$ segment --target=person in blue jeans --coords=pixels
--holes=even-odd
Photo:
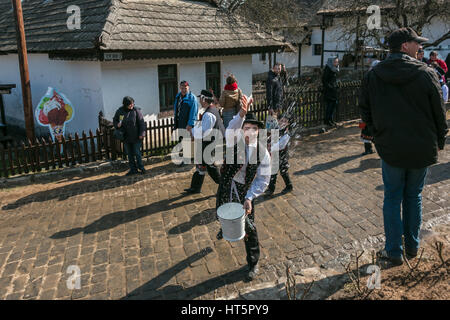
[[[392,32],[388,39],[390,54],[388,58],[378,64],[368,72],[363,81],[360,100],[361,117],[372,133],[375,146],[381,158],[384,193],[383,216],[386,241],[384,250],[379,251],[379,256],[395,265],[401,265],[403,261],[403,251],[408,259],[416,258],[420,243],[419,233],[422,221],[422,191],[424,187],[427,168],[438,162],[438,150],[443,150],[448,129],[446,119],[446,113],[438,78],[435,72],[417,59],[417,54],[421,43],[428,40],[421,37],[411,28],[402,28]]]
[[[127,155],[129,162],[130,170],[126,175],[138,174],[138,168],[142,174],[146,173],[145,169],[143,165],[141,151],[142,141],[146,132],[146,125],[140,108],[135,107],[134,100],[132,97],[127,96],[123,98],[123,105],[117,110],[113,119],[113,124],[116,130],[122,130],[124,134],[124,150]]]

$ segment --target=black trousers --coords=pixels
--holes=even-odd
[[[289,175],[288,171],[289,169],[289,161],[288,163],[289,157],[288,149],[286,146],[286,148],[280,151],[279,154],[279,159],[280,165],[279,172],[271,176],[270,183],[269,182],[268,190],[273,191],[271,192],[275,191],[276,184],[277,178],[278,173],[281,175],[284,181],[286,186],[291,186],[292,184]]]
[[[245,224],[245,229],[246,235],[244,239],[245,246],[246,252],[246,259],[249,267],[251,268],[256,265],[259,260],[260,254],[260,249],[257,230],[254,223],[255,219],[255,212],[254,201],[252,201],[252,209],[251,213],[247,216]],[[248,190],[245,190],[245,185],[236,183],[237,191],[239,195],[239,200],[243,205],[245,201],[245,196]],[[233,199],[235,199],[235,195],[233,195]]]
[[[336,109],[338,105],[338,101],[336,100],[332,100],[326,99],[325,101],[326,107],[325,118],[325,122],[328,122],[333,120],[333,117],[335,113]]]
[[[218,168],[214,165],[197,165],[197,169],[192,178],[191,183],[191,188],[197,191],[200,191],[202,187],[204,180],[206,172],[207,172],[216,184],[219,184],[220,180],[220,173]],[[206,171],[203,175],[199,173],[199,169],[204,169],[206,166]]]
[[[251,268],[256,265],[259,259],[260,255],[260,249],[257,231],[254,222],[254,201],[252,201],[252,212],[248,215],[246,220],[245,227],[246,237],[244,238],[246,253],[246,259],[249,267]]]

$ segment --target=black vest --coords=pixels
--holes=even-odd
[[[226,136],[225,135],[225,128],[223,122],[223,121],[217,108],[212,108],[208,107],[205,112],[201,115],[201,119],[205,113],[209,113],[213,114],[216,118],[215,125],[214,123],[213,129],[219,130],[222,134],[222,137]],[[215,141],[215,137],[210,134],[210,135],[203,138],[202,149],[202,151],[204,151],[206,147],[214,141]]]
[[[226,158],[221,170],[221,180],[219,186],[216,202],[216,208],[225,203],[229,203],[230,194],[232,183],[234,177],[244,165],[243,162],[245,155],[245,151],[238,154],[237,149],[237,144],[231,148],[227,148],[227,152],[232,151],[228,149],[234,149],[234,158],[232,163],[226,163]],[[260,148],[259,141],[257,145],[256,156],[256,164],[247,164],[246,170],[244,191],[247,192],[256,176],[258,168],[261,162],[260,155],[259,156]],[[242,196],[240,200],[241,200],[242,204],[246,199]],[[256,155],[253,153],[252,157]]]

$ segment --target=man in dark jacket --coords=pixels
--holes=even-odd
[[[324,98],[326,107],[325,119],[324,123],[327,125],[332,126],[336,124],[333,120],[333,116],[338,104],[337,79],[337,72],[339,72],[339,61],[338,57],[332,57],[328,59],[327,64],[324,69],[323,76],[322,74],[323,94]]]
[[[282,80],[280,76],[281,70],[281,64],[277,62],[269,72],[268,77],[266,84],[266,97],[268,106],[270,110],[277,110],[281,109],[282,105],[283,93],[283,85]]]
[[[382,171],[384,186],[384,199],[383,212],[386,241],[385,248],[379,254],[396,265],[402,264],[402,234],[404,239],[407,258],[416,257],[419,246],[419,232],[421,223],[422,209],[421,193],[423,188],[428,166],[437,162],[439,149],[443,151],[447,132],[446,116],[440,87],[437,75],[432,69],[416,59],[419,44],[428,40],[418,36],[416,32],[410,28],[402,28],[392,32],[388,39],[391,53],[387,59],[376,66],[365,77],[361,93],[360,106],[363,120],[371,130],[376,148],[382,160]],[[404,212],[400,216],[401,206]]]
[[[123,105],[117,110],[113,119],[113,124],[116,130],[122,130],[124,134],[124,148],[129,161],[130,170],[126,175],[132,175],[138,173],[138,168],[143,175],[146,172],[142,162],[141,150],[142,141],[146,132],[146,124],[140,109],[135,107],[133,98],[127,96],[123,98]]]
[[[176,95],[174,103],[174,118],[175,122],[174,129],[185,129],[190,133],[195,124],[198,114],[198,104],[197,99],[194,94],[190,90],[189,83],[186,81],[181,81],[180,86],[180,92]],[[183,138],[181,136],[179,140],[180,144]],[[180,163],[183,165],[183,162]]]

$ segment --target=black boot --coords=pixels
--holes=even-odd
[[[210,176],[215,183],[218,184],[220,183],[220,173],[219,169],[216,166],[212,165],[214,166],[209,166],[207,167],[207,171]]]
[[[363,154],[364,155],[373,154],[374,152],[372,148],[372,143],[364,143],[365,151]]]
[[[277,177],[277,174],[273,174],[275,175],[271,175],[270,182],[268,187],[264,195],[267,196],[272,196],[275,190]]]
[[[201,175],[196,171],[193,176],[191,182],[191,187],[185,190],[186,193],[193,194],[200,193],[205,176],[206,175]]]
[[[292,191],[293,189],[293,188],[288,172],[284,173],[281,174],[281,175],[283,179],[286,186],[282,191],[282,193],[287,193]]]

